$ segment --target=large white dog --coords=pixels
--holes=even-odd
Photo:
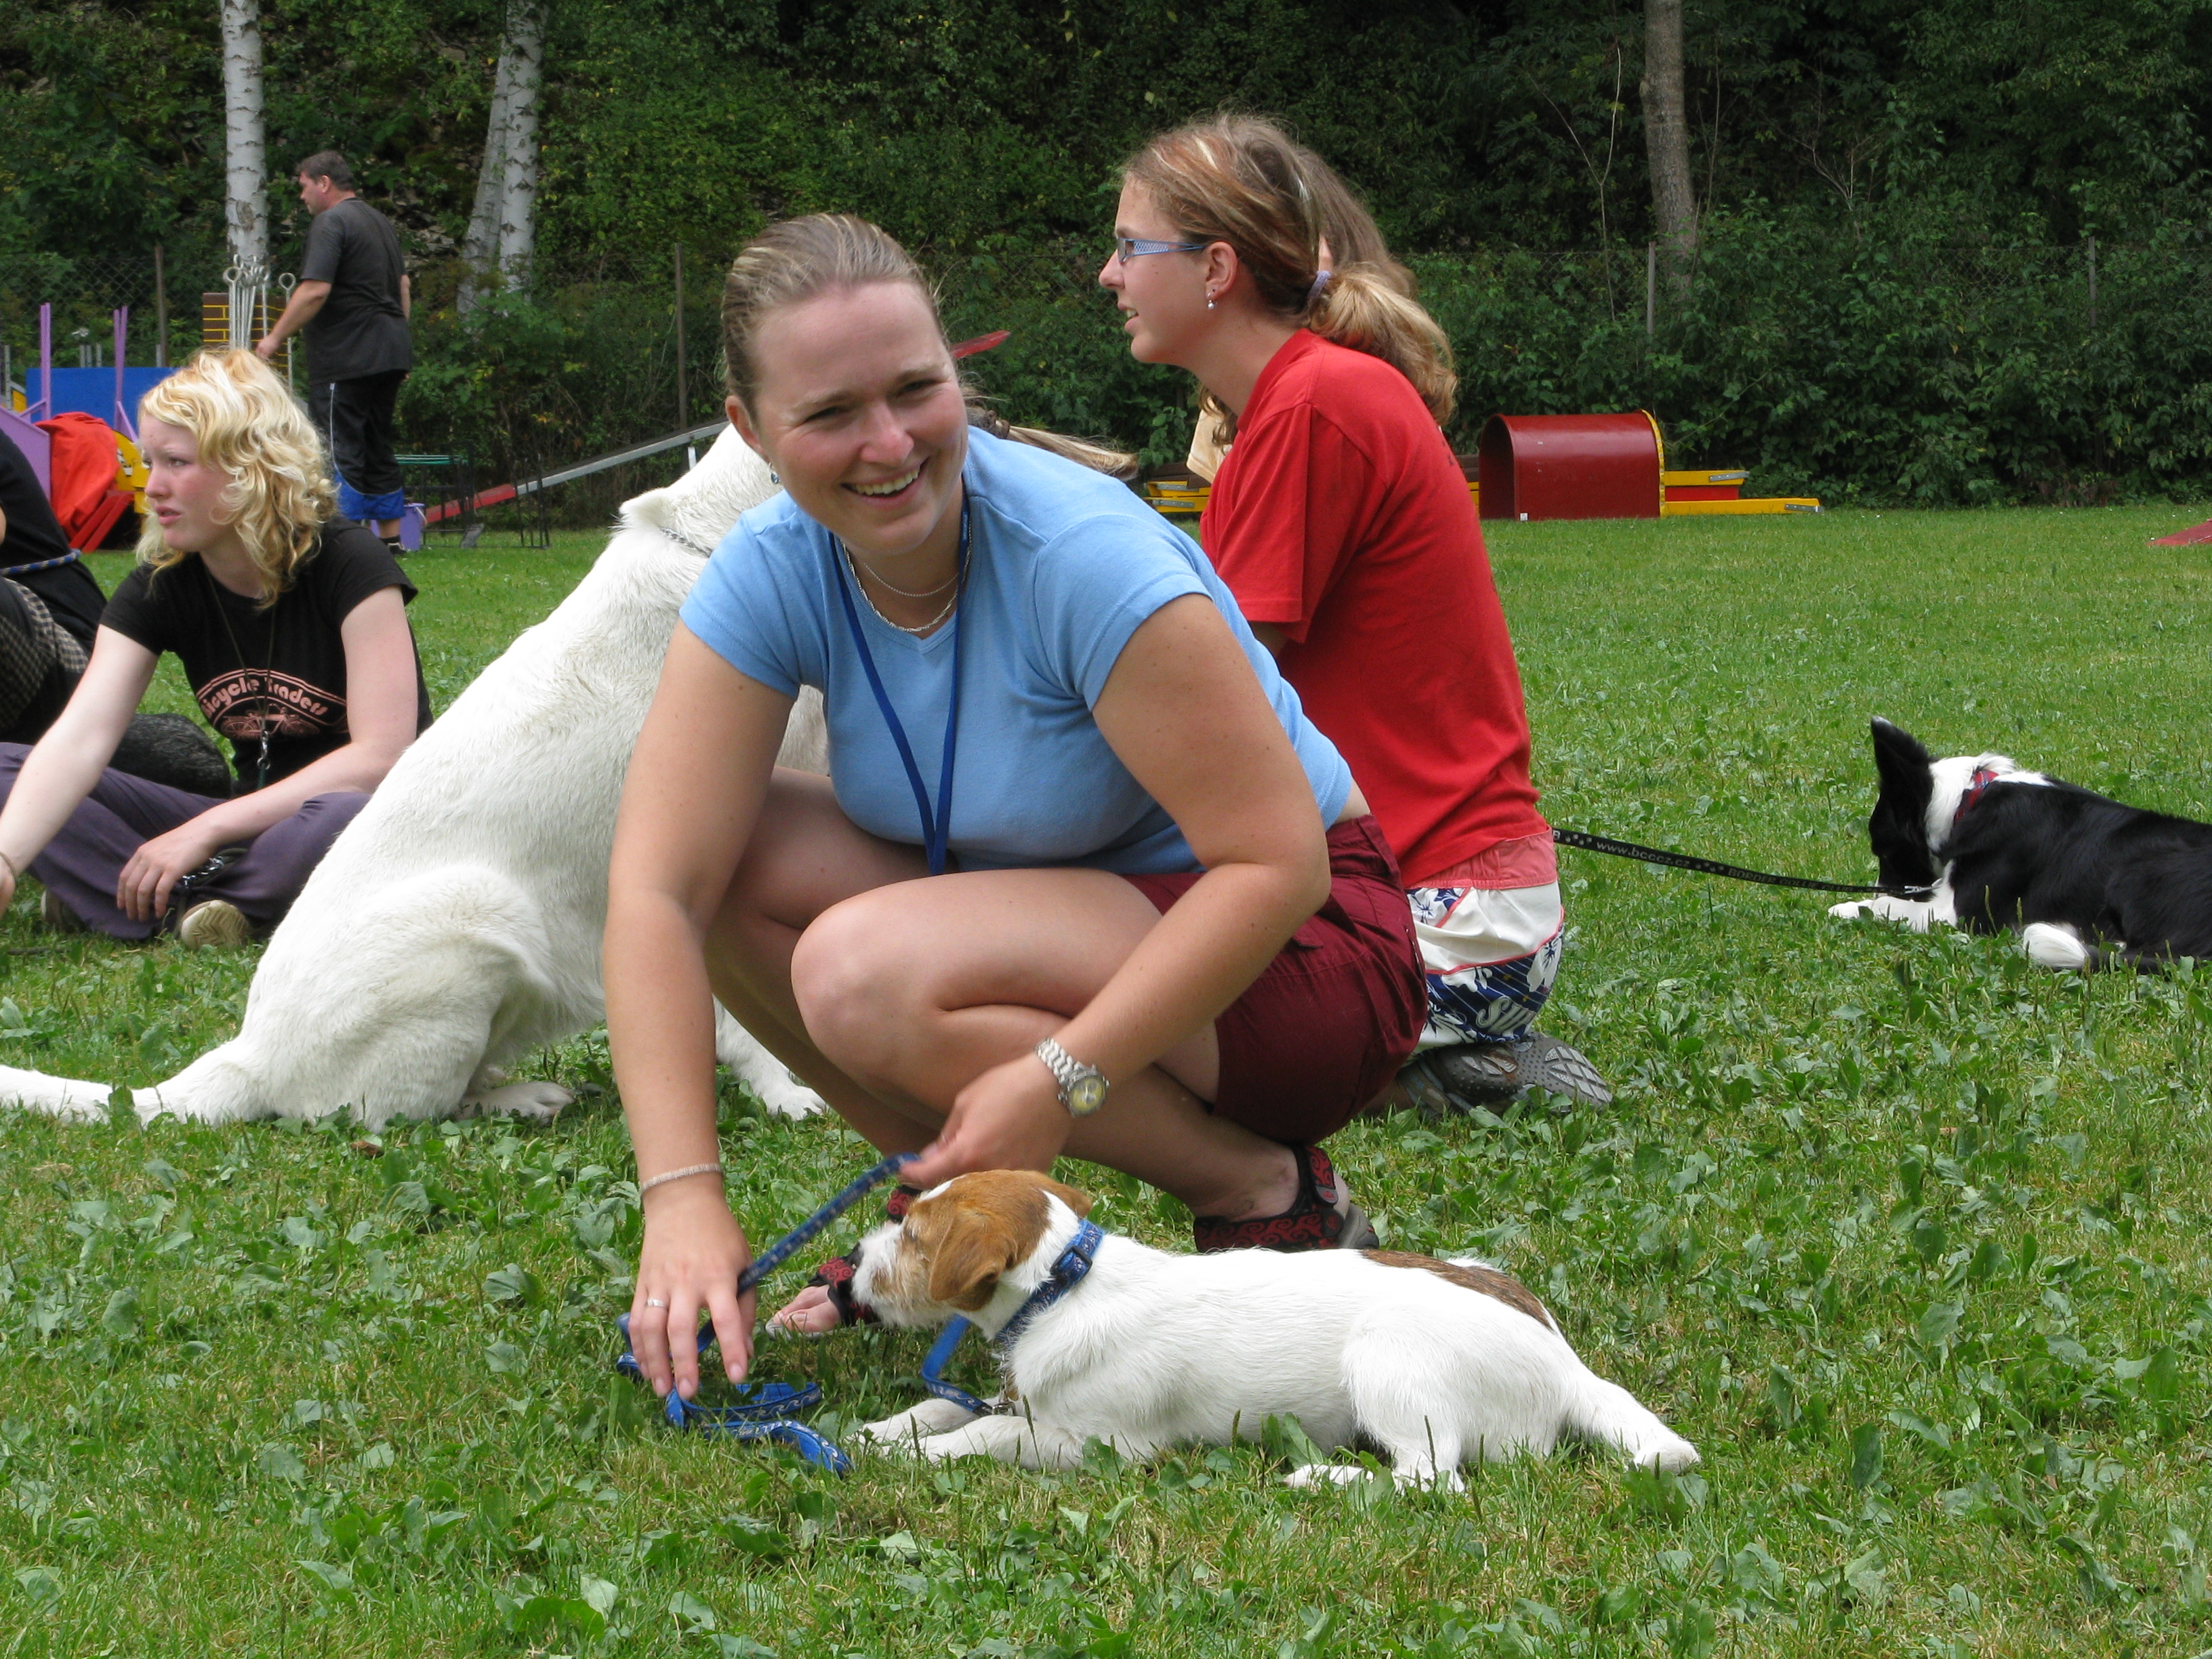
[[[550,1118],[572,1097],[550,1082],[504,1083],[500,1066],[532,1048],[595,1024],[605,1017],[600,957],[610,852],[624,770],[649,705],[681,603],[711,550],[742,513],[774,493],[767,465],[726,428],[699,465],[673,485],[626,503],[619,529],[585,579],[545,621],[520,635],[410,747],[325,857],[270,941],[252,983],[241,1032],[163,1084],[134,1091],[137,1113],[214,1122],[280,1115],[311,1119],[350,1109],[371,1128],[393,1117],[434,1118],[472,1110]],[[778,1113],[803,1116],[823,1103],[725,1013],[719,1014],[717,1052]],[[69,1118],[103,1115],[109,1091],[100,1085],[0,1066],[0,1100]],[[826,743],[818,695],[807,692],[795,709],[779,763],[825,772]]]

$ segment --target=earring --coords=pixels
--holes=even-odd
[[[781,481],[778,474],[772,466],[769,471],[770,481],[772,485],[780,486]]]
[[[1206,302],[1206,308],[1210,310],[1216,308],[1216,302],[1214,297],[1209,295]]]

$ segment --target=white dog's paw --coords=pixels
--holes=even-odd
[[[828,1109],[826,1102],[814,1091],[792,1076],[787,1083],[763,1087],[756,1082],[755,1088],[770,1114],[793,1120],[803,1120],[823,1113]]]
[[[1294,1469],[1284,1477],[1284,1484],[1291,1487],[1311,1488],[1332,1486],[1347,1486],[1363,1482],[1370,1478],[1370,1471],[1356,1465],[1330,1464],[1307,1464]]]
[[[2024,927],[2021,935],[2024,951],[2033,965],[2057,971],[2080,972],[2088,969],[2093,960],[2092,952],[2074,927],[2063,924],[2035,923]]]
[[[563,1087],[549,1082],[533,1081],[509,1084],[465,1097],[461,1103],[462,1115],[503,1115],[532,1121],[550,1122],[575,1097]]]
[[[111,1091],[103,1085],[0,1066],[0,1109],[13,1107],[76,1124],[105,1121]]]
[[[857,1432],[858,1438],[882,1449],[913,1453],[924,1442],[961,1427],[975,1420],[975,1414],[951,1402],[933,1398],[896,1415],[863,1426]]]
[[[1832,918],[1845,921],[1856,921],[1864,919],[1872,914],[1870,907],[1863,901],[1848,901],[1831,905],[1826,913]]]

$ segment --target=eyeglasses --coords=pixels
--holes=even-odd
[[[1170,252],[1202,251],[1212,245],[1208,242],[1198,241],[1173,242],[1129,237],[1115,238],[1115,256],[1125,263],[1136,258]]]

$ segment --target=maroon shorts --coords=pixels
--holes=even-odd
[[[1314,1143],[1333,1133],[1376,1096],[1413,1051],[1427,1017],[1425,982],[1411,913],[1394,855],[1372,816],[1341,823],[1327,833],[1332,878],[1329,896],[1246,991],[1215,1022],[1221,1070],[1213,1112],[1267,1138],[1286,1143]],[[1164,914],[1200,878],[1200,872],[1124,876]]]

